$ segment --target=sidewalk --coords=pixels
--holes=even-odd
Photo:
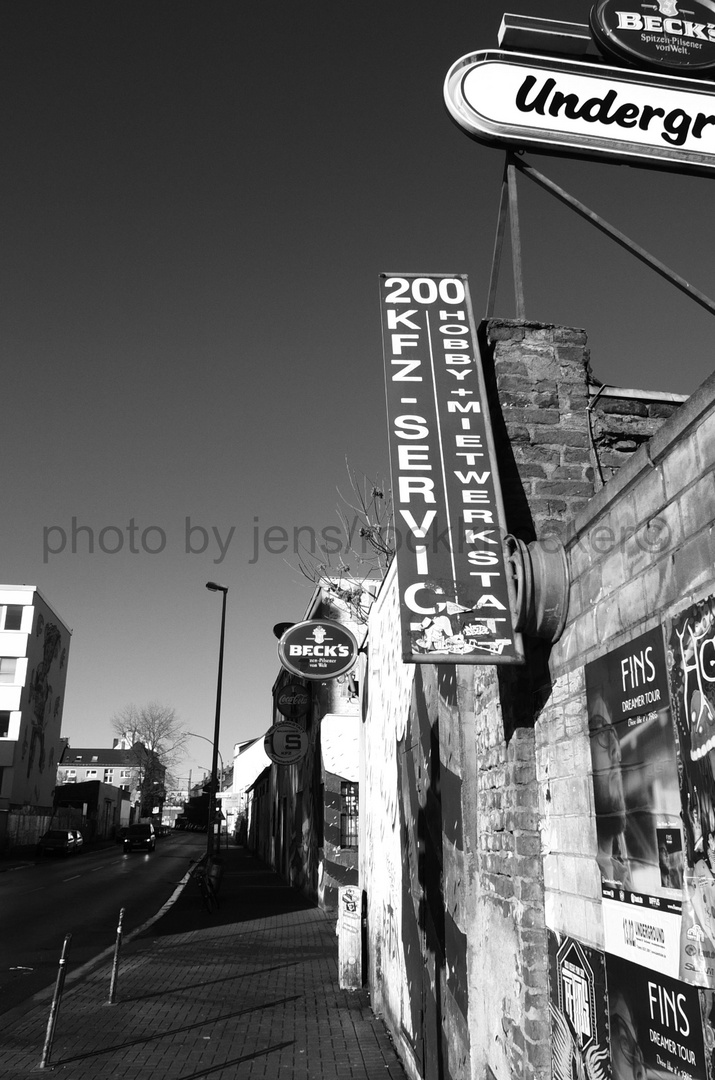
[[[2,1017],[0,1075],[6,1080],[18,1080],[36,1072],[79,1080],[197,1080],[206,1076],[216,1080],[279,1080],[405,1080],[405,1074],[383,1025],[371,1012],[367,991],[339,990],[337,971],[337,940],[332,919],[306,902],[259,861],[239,847],[225,852],[220,911],[207,914],[193,880],[156,923],[122,947],[115,1005],[108,1005],[111,956],[72,980],[71,966],[57,1018],[51,1061],[39,1071],[50,1008],[51,992]]]

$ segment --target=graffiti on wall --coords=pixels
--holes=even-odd
[[[681,816],[685,832],[685,869],[683,883],[683,915],[681,935],[681,977],[715,989],[715,598],[711,597],[691,605],[672,620],[668,637],[668,656],[672,704],[679,749]]]
[[[576,1076],[588,1080],[608,1080],[611,1076],[609,1060],[605,963],[603,953],[583,945],[574,939],[548,931],[549,958],[552,1071],[553,1080],[572,1080]]]

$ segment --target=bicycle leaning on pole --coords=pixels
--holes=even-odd
[[[192,875],[198,886],[202,899],[203,903],[208,913],[218,909],[220,905],[218,897],[218,884],[220,880],[220,875],[216,875],[213,866],[208,868],[204,862],[199,862],[192,871]]]

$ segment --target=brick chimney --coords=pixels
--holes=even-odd
[[[594,495],[594,470],[591,456],[588,407],[590,368],[586,334],[584,330],[533,322],[493,319],[481,325],[487,381],[493,394],[492,415],[508,529],[526,542],[555,533],[562,536],[565,524]]]

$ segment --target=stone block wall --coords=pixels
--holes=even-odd
[[[690,605],[715,594],[715,375],[691,399],[665,403],[661,411],[646,402],[638,411],[604,411],[595,426],[598,446],[602,453],[608,438],[627,430],[642,439],[639,448],[612,443],[608,453],[621,453],[621,459],[609,458],[612,475],[566,529],[564,539],[571,578],[569,612],[565,632],[550,654],[551,690],[535,725],[535,747],[545,894],[546,927],[596,949],[604,949],[601,875],[596,861],[597,845],[584,666],[649,631],[660,628]],[[655,414],[670,411],[667,418]]]

